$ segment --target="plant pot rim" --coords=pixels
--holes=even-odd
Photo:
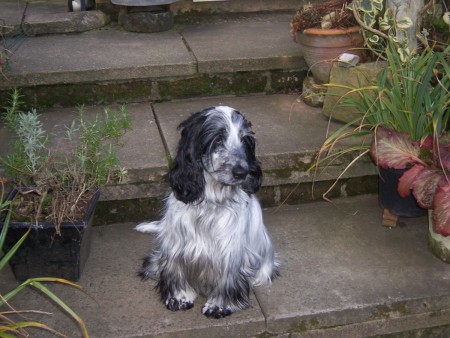
[[[344,28],[333,28],[329,29],[315,28],[310,28],[306,29],[301,32],[297,32],[298,34],[315,35],[341,35],[355,33],[360,31],[360,27],[358,26],[352,26],[354,27]]]

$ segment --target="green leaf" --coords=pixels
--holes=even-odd
[[[375,25],[376,21],[375,17],[369,13],[364,13],[362,17],[362,19],[363,23],[369,27],[373,27]]]
[[[413,24],[412,20],[408,17],[403,17],[401,18],[396,20],[396,26],[400,29],[404,30],[408,29],[413,26]]]
[[[83,290],[78,284],[69,281],[64,279],[59,278],[47,277],[31,278],[22,283],[9,292],[0,299],[0,306],[15,296],[22,291],[25,287],[31,286],[37,289],[46,295],[52,300],[63,310],[69,314],[79,325],[84,337],[89,337],[86,327],[83,320],[68,306],[57,296],[50,290],[41,283],[44,282],[53,282],[68,285],[74,287],[78,289]]]
[[[379,18],[379,27],[381,31],[388,31],[392,27],[389,21],[388,21],[383,18]]]
[[[364,0],[360,1],[359,9],[363,12],[368,13],[373,13],[375,8],[374,6],[374,2],[371,0]]]
[[[401,60],[401,61],[405,63],[405,62],[409,61],[410,52],[408,48],[406,47],[399,47],[397,50],[398,53]]]
[[[370,38],[368,39],[370,42],[371,43],[376,44],[380,41],[380,37],[379,36],[374,34],[375,35],[370,36]]]
[[[375,9],[375,10],[379,12],[383,10],[383,0],[372,0],[372,4]]]
[[[1,271],[22,244],[24,242],[28,235],[31,229],[31,226],[27,231],[11,249],[4,255],[0,261],[0,271]],[[4,303],[0,301],[0,305]]]
[[[3,247],[9,227],[9,223],[11,215],[12,210],[10,205],[10,201],[6,201],[8,202],[2,203],[0,201],[0,214],[1,216],[7,207],[8,211],[4,221],[2,229],[0,233],[0,251],[3,251]]]

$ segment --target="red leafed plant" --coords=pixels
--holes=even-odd
[[[432,209],[433,222],[435,231],[444,236],[450,236],[450,135],[446,133],[436,137],[428,136],[422,140],[413,141],[407,133],[396,131],[382,127],[377,127],[375,134],[375,141],[370,150],[370,154],[374,162],[381,168],[406,169],[398,184],[398,191],[400,196],[405,197],[412,193],[420,206],[427,209]]]

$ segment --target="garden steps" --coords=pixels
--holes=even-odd
[[[101,111],[104,107],[126,103],[134,122],[134,129],[125,136],[124,147],[118,151],[123,165],[129,171],[123,184],[105,187],[96,214],[99,225],[121,221],[124,209],[137,220],[156,216],[161,200],[167,193],[167,174],[170,161],[173,157],[178,137],[176,126],[190,113],[218,103],[229,105],[241,110],[254,124],[258,140],[258,156],[263,163],[265,180],[259,196],[264,206],[277,205],[286,199],[290,204],[319,198],[349,161],[338,161],[318,178],[313,198],[311,191],[313,174],[307,171],[324,138],[329,120],[321,116],[319,108],[312,108],[300,102],[298,93],[306,73],[306,66],[298,46],[292,41],[289,31],[290,13],[264,13],[227,20],[217,20],[196,24],[179,24],[171,31],[149,34],[127,32],[112,24],[104,28],[75,34],[52,34],[25,38],[13,55],[9,68],[0,84],[0,101],[5,103],[12,88],[21,88],[25,105],[37,107],[47,121],[48,128],[60,136],[64,131],[64,124],[70,124],[78,105],[86,105],[88,111]],[[366,160],[354,168],[341,183],[333,192],[336,197],[376,191],[376,179],[373,165]],[[61,10],[61,5],[56,0],[30,6],[29,11],[39,10],[39,14]],[[9,13],[1,9],[8,4],[18,7],[16,2],[8,0],[0,4],[0,13]],[[0,153],[4,154],[10,144],[3,141],[0,145]],[[21,18],[18,11],[15,18]]]
[[[291,92],[299,89],[306,74],[307,68],[297,44],[292,41],[289,24],[292,13],[276,13],[245,16],[232,20],[220,20],[197,24],[179,24],[169,31],[148,34],[128,32],[113,23],[103,28],[76,34],[52,34],[24,37],[13,51],[8,70],[4,72],[5,77],[0,82],[0,100],[4,100],[11,88],[20,87],[28,104],[39,107],[64,106],[75,106],[81,104],[99,104],[119,102],[158,101],[194,97],[257,93],[268,93]],[[16,0],[5,0],[0,5],[0,19],[4,15],[11,18],[5,21],[11,24],[20,22],[22,15]],[[30,4],[28,11],[37,11],[39,15],[61,11],[61,5],[57,6],[51,3]],[[14,38],[6,43],[16,42]]]
[[[90,255],[79,283],[94,299],[72,288],[62,288],[53,284],[48,286],[54,291],[85,320],[91,338],[160,337],[319,337],[323,338],[392,337],[450,337],[450,266],[434,257],[427,246],[427,218],[401,219],[403,226],[391,229],[381,226],[381,214],[376,194],[334,199],[335,205],[323,201],[264,209],[263,215],[279,255],[281,276],[276,279],[269,290],[258,290],[251,295],[251,308],[223,319],[207,319],[200,312],[205,299],[201,298],[196,301],[193,309],[183,312],[171,312],[165,309],[154,289],[152,281],[142,282],[136,274],[144,256],[152,247],[152,236],[133,231],[134,223],[111,224],[94,228]],[[31,309],[54,313],[49,315],[27,313],[26,318],[46,323],[70,337],[80,337],[76,324],[58,311],[49,301],[32,290],[27,290],[10,302],[17,309]],[[17,285],[10,272],[4,270],[0,275],[0,293]],[[42,335],[32,334],[33,337],[49,337],[48,333]]]
[[[25,37],[14,52],[0,85],[0,101],[4,106],[13,88],[20,88],[26,107],[37,107],[51,132],[61,136],[56,146],[64,145],[63,134],[65,125],[69,125],[79,105],[85,105],[88,112],[101,111],[104,107],[126,103],[133,120],[133,131],[126,134],[123,148],[119,150],[120,160],[129,173],[123,183],[103,189],[97,212],[97,223],[104,224],[121,221],[122,210],[130,211],[135,220],[156,216],[155,212],[161,208],[160,202],[167,192],[167,174],[170,161],[174,156],[178,135],[175,127],[189,114],[211,105],[226,104],[241,110],[254,124],[258,140],[258,157],[263,164],[265,180],[259,196],[264,206],[278,205],[283,201],[294,203],[320,198],[349,161],[337,161],[322,175],[318,176],[314,198],[311,191],[314,174],[308,170],[325,136],[328,120],[320,115],[320,108],[312,108],[299,101],[299,91],[307,70],[300,49],[291,39],[289,21],[292,13],[275,12],[240,16],[236,19],[216,19],[195,24],[177,24],[172,30],[150,34],[126,32],[114,24],[82,33],[66,34],[52,34]],[[368,161],[363,161],[345,176],[352,180],[342,180],[333,193],[335,197],[376,191],[375,167]],[[31,20],[36,13],[41,18],[64,9],[65,1],[53,0],[49,2],[29,3],[25,18]],[[0,16],[7,16],[6,24],[20,23],[23,9],[16,0],[7,0],[0,3]],[[0,142],[0,155],[8,152],[10,142]],[[3,128],[0,136],[4,139],[7,135]]]
[[[376,195],[361,195],[376,190],[376,168],[367,160],[361,162],[349,172],[334,192],[336,206],[325,202],[299,203],[319,199],[349,161],[337,161],[317,178],[315,196],[311,197],[313,174],[307,171],[328,129],[340,126],[322,116],[320,108],[312,108],[299,101],[299,91],[306,69],[301,53],[289,36],[289,15],[281,13],[252,16],[245,19],[211,22],[199,25],[180,24],[170,31],[154,34],[128,33],[113,25],[86,33],[27,37],[14,55],[10,69],[0,83],[0,101],[2,105],[11,88],[21,87],[27,103],[38,107],[47,128],[59,136],[74,117],[78,104],[85,104],[88,115],[125,102],[133,120],[133,130],[126,133],[118,156],[129,172],[123,184],[105,187],[96,214],[96,225],[107,224],[95,227],[90,258],[79,283],[96,298],[96,302],[74,290],[51,286],[86,321],[91,337],[249,337],[273,335],[283,337],[365,337],[406,332],[411,335],[443,337],[450,336],[450,274],[449,267],[432,256],[426,245],[426,218],[399,220],[406,226],[389,229],[381,226],[382,218]],[[151,249],[152,237],[132,231],[137,222],[157,217],[161,200],[168,191],[167,176],[170,160],[174,155],[178,138],[176,127],[188,114],[218,103],[236,107],[252,122],[257,139],[257,155],[264,168],[264,184],[258,195],[264,207],[283,206],[264,210],[265,221],[273,237],[282,264],[281,275],[269,291],[258,291],[251,296],[252,308],[222,320],[207,320],[200,312],[201,300],[197,301],[193,310],[181,313],[172,313],[166,310],[153,290],[151,282],[143,283],[136,276],[142,257]],[[19,308],[54,312],[53,316],[38,315],[37,319],[59,329],[70,338],[79,336],[76,325],[35,293],[27,291],[12,304]],[[16,285],[9,271],[0,274],[0,293]],[[0,131],[0,155],[7,153],[11,144],[2,125]],[[16,0],[1,0],[0,18],[6,3],[18,4]],[[55,147],[64,147],[63,138],[56,137]]]
[[[309,171],[328,129],[336,129],[340,124],[328,121],[321,113],[320,109],[311,107],[303,103],[297,95],[275,94],[270,95],[223,96],[155,103],[150,101],[137,103],[130,103],[126,105],[132,120],[132,129],[125,134],[118,152],[120,164],[129,171],[122,183],[105,186],[102,190],[101,201],[96,212],[97,224],[105,224],[126,220],[141,220],[156,216],[161,207],[160,203],[168,191],[167,176],[171,160],[175,157],[179,136],[177,129],[178,124],[192,113],[213,105],[229,105],[239,110],[252,122],[257,140],[256,154],[263,167],[264,177],[263,186],[258,194],[263,206],[274,206],[286,202],[291,204],[322,198],[323,193],[342,172],[349,162],[348,158],[335,161],[323,171]],[[377,182],[375,168],[368,158],[357,162],[342,178],[330,196],[350,196],[359,194],[376,192]],[[41,111],[41,118],[53,142],[52,148],[56,151],[66,150],[66,143],[64,139],[65,126],[69,126],[76,116],[78,108],[53,108]],[[0,155],[4,155],[11,151],[11,144],[8,138],[10,134],[3,125],[0,129]],[[88,119],[108,107],[113,110],[120,109],[120,105],[86,106],[84,116]],[[315,189],[312,193],[312,181],[315,181]]]

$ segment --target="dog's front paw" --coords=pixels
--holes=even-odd
[[[167,308],[168,309],[172,311],[185,310],[191,309],[194,305],[193,302],[185,300],[186,299],[178,299],[174,297],[167,299],[165,303]]]
[[[207,317],[210,318],[214,318],[219,319],[230,315],[234,312],[229,307],[225,307],[225,308],[217,306],[212,304],[206,303],[202,309],[202,313]]]

